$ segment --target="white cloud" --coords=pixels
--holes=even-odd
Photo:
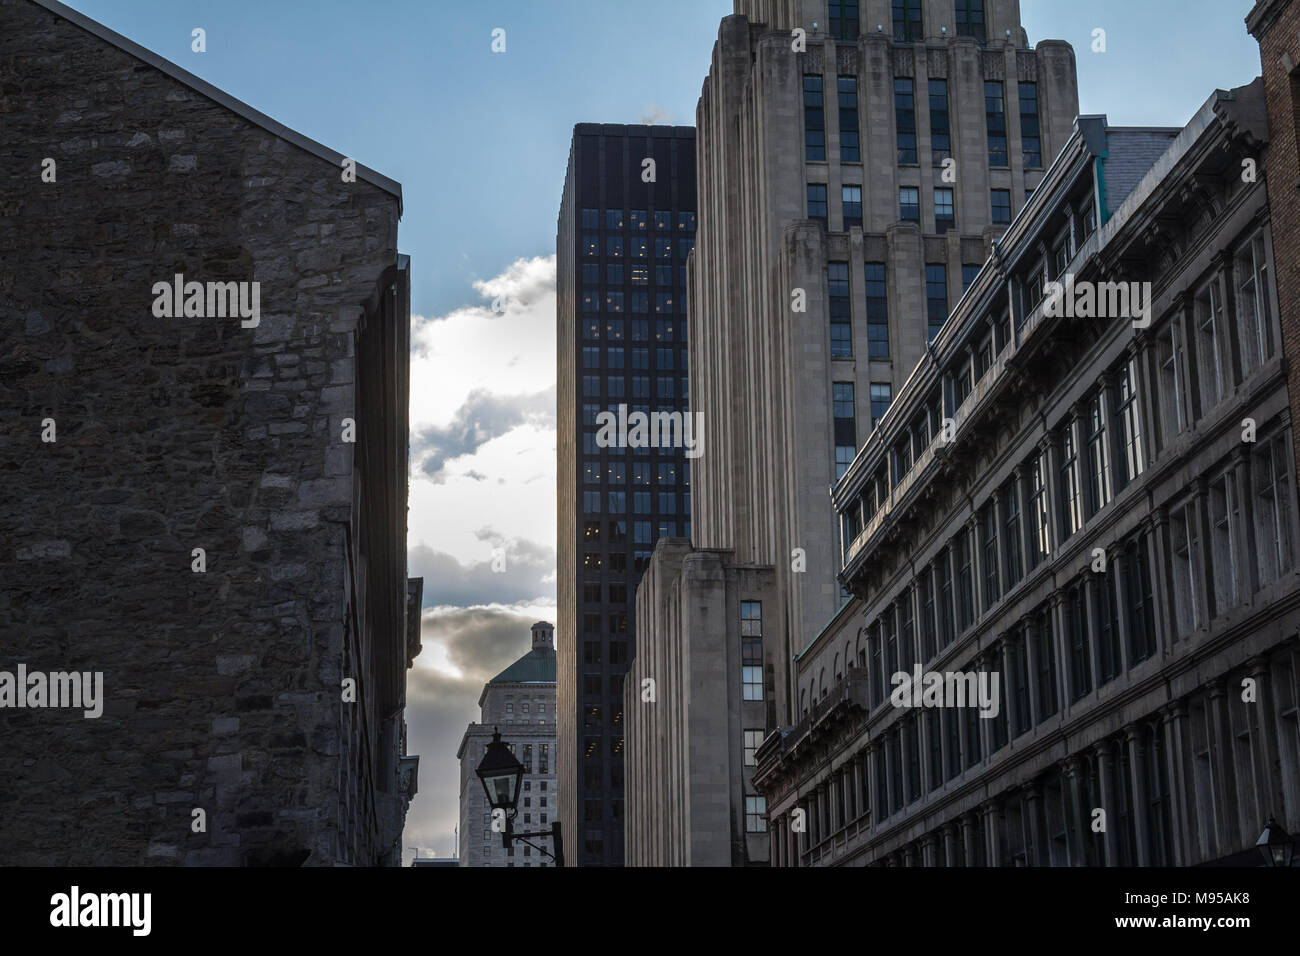
[[[408,542],[412,551],[422,545],[471,566],[488,559],[491,550],[474,533],[488,522],[507,539],[552,542],[555,536],[555,256],[517,260],[499,275],[473,284],[482,301],[436,317],[413,317],[410,406],[412,449]],[[489,602],[498,596],[487,592],[478,599]],[[491,308],[501,297],[502,312]]]
[[[453,853],[452,832],[458,821],[460,780],[455,754],[467,724],[479,718],[477,703],[484,682],[529,650],[531,623],[555,619],[556,445],[555,418],[555,256],[518,260],[495,277],[473,283],[481,301],[435,317],[413,317],[410,402],[411,466],[408,521],[408,573],[425,578],[421,655],[408,675],[407,719],[409,750],[421,756],[419,791],[409,811],[403,845],[447,857]],[[493,549],[502,548],[506,565],[501,573],[492,567]]]

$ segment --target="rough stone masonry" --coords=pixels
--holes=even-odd
[[[126,865],[377,864],[400,860],[400,829],[415,779],[404,748],[405,671],[418,647],[405,553],[408,275],[396,247],[401,188],[374,173],[346,178],[339,159],[86,19],[46,0],[0,0],[0,671],[103,672],[103,715],[47,708],[0,709],[0,864]],[[261,315],[254,328],[235,317],[155,316],[153,286],[177,276],[200,283],[257,283]],[[354,680],[356,703],[346,703],[340,686]]]

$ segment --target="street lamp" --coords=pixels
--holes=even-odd
[[[522,842],[552,859],[558,868],[564,865],[560,822],[555,822],[550,830],[516,833],[513,828],[524,769],[507,745],[503,743],[498,729],[494,728],[493,738],[476,770],[493,811],[501,810],[505,818],[505,828],[502,834],[504,847],[509,849],[515,841]],[[550,837],[554,852],[547,851],[529,840]]]
[[[1255,845],[1266,861],[1266,865],[1276,867],[1291,867],[1294,849],[1294,840],[1281,826],[1277,824],[1274,818],[1270,817],[1263,832]]]

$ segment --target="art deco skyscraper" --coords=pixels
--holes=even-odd
[[[682,706],[629,710],[629,862],[741,864],[767,861],[762,799],[752,787],[752,742],[792,717],[790,662],[845,605],[836,577],[840,530],[827,491],[861,448],[1009,223],[1071,134],[1078,105],[1074,53],[1063,41],[1028,42],[1015,0],[736,0],[736,14],[723,20],[697,111],[700,233],[689,270],[692,405],[713,438],[693,474],[696,510],[691,548],[662,548],[638,599],[639,645],[632,675],[657,679],[659,698]],[[714,681],[716,694],[686,694],[696,681]],[[664,819],[683,820],[677,832],[664,832]]]

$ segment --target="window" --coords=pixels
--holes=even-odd
[[[962,267],[962,291],[964,295],[979,274],[982,269],[981,265],[974,265],[964,264]]]
[[[1183,362],[1184,352],[1178,323],[1174,322],[1157,340],[1157,352],[1160,370],[1160,379],[1159,383],[1161,436],[1162,444],[1167,446],[1176,434],[1187,426],[1187,406],[1185,392],[1185,374]]]
[[[890,383],[872,383],[870,387],[872,425],[873,429],[883,417],[892,402],[892,392]]]
[[[819,75],[804,75],[803,82],[805,117],[805,158],[809,161],[822,161],[826,160],[825,143],[825,126],[823,92],[823,78]]]
[[[1008,157],[1004,95],[1004,84],[999,81],[986,81],[984,85],[985,93],[986,121],[989,151],[989,165],[993,167],[1005,167],[1009,166]]]
[[[654,240],[655,246],[655,255],[656,259],[671,259],[671,250],[672,240],[664,238],[657,238]]]
[[[856,454],[855,411],[854,383],[833,382],[833,418],[836,470],[836,480],[842,477]]]
[[[1137,396],[1137,363],[1135,359],[1131,359],[1122,365],[1117,378],[1116,389],[1117,403],[1115,417],[1119,439],[1117,481],[1122,488],[1141,475],[1144,469],[1144,455],[1142,442],[1140,409]]]
[[[1081,489],[1078,457],[1072,422],[1068,422],[1058,431],[1057,444],[1060,456],[1061,536],[1063,541],[1067,539],[1083,526],[1083,498]]]
[[[938,613],[941,647],[945,648],[951,644],[956,636],[954,603],[951,574],[951,547],[941,552],[936,563],[936,571],[939,581],[939,606]]]
[[[1023,161],[1026,168],[1038,169],[1043,165],[1039,113],[1038,88],[1036,83],[1023,81],[1018,84]]]
[[[743,700],[763,701],[762,620],[762,606],[760,601],[741,601],[742,676],[743,682]]]
[[[859,162],[861,158],[860,153],[859,119],[856,77],[841,77],[837,79],[840,134],[840,153],[842,162]],[[854,32],[856,38],[856,15],[854,21]]]
[[[1197,579],[1197,568],[1199,561],[1199,543],[1194,503],[1189,502],[1171,510],[1169,523],[1172,559],[1172,569],[1175,612],[1178,637],[1187,639],[1201,622],[1200,615],[1201,600]]]
[[[983,602],[985,608],[991,607],[1000,597],[998,541],[998,523],[996,506],[991,501],[980,514],[979,525],[982,546]]]
[[[965,36],[972,37],[982,42],[986,40],[984,0],[956,0],[956,32],[958,36]]]
[[[1208,492],[1211,544],[1209,553],[1213,574],[1215,611],[1220,614],[1238,603],[1237,583],[1239,536],[1238,528],[1239,512],[1235,473],[1229,469],[1210,482]]]
[[[606,236],[606,256],[609,258],[623,258],[624,252],[623,237],[615,235]]]
[[[889,358],[889,338],[886,275],[884,263],[865,263],[865,284],[869,358]]]
[[[1098,640],[1098,686],[1103,685],[1118,676],[1122,669],[1117,591],[1118,575],[1108,572],[1094,577],[1092,582],[1093,614]]]
[[[917,165],[917,136],[915,108],[914,81],[910,78],[896,78],[894,83],[898,164],[903,165]]]
[[[745,796],[745,805],[746,833],[767,833],[767,824],[766,815],[767,811],[766,798],[761,796]]]
[[[647,237],[643,235],[634,235],[629,238],[629,257],[641,259],[645,259],[648,255],[649,241]]]
[[[846,358],[852,356],[851,311],[850,290],[848,264],[832,262],[827,265],[831,353],[832,358]]]
[[[1003,543],[1007,590],[1011,589],[1021,580],[1023,573],[1022,546],[1023,540],[1023,532],[1020,507],[1019,480],[1014,478],[1003,487],[999,493],[1005,532]]]
[[[1254,518],[1261,585],[1267,583],[1294,567],[1292,534],[1290,457],[1285,433],[1261,442],[1252,456],[1255,502]]]
[[[1237,298],[1237,317],[1241,325],[1243,370],[1246,374],[1260,367],[1271,358],[1273,351],[1267,252],[1263,235],[1257,235],[1239,251],[1233,271],[1238,283]]]
[[[587,257],[599,257],[599,239],[598,234],[584,234],[582,241],[582,245],[583,255]]]
[[[927,264],[925,268],[929,341],[933,342],[946,321],[948,316],[947,285],[947,273],[946,266],[942,264]]]
[[[861,228],[862,224],[862,191],[859,185],[847,185],[842,187],[843,219],[845,231],[854,226]]]
[[[955,223],[954,192],[952,188],[936,188],[934,192],[935,208],[936,232],[941,235],[953,228]]]
[[[900,220],[919,222],[920,215],[919,198],[919,189],[915,187],[899,187]]]
[[[1150,570],[1147,554],[1147,539],[1145,535],[1128,540],[1124,548],[1124,573],[1125,605],[1128,618],[1130,666],[1154,655],[1156,650],[1155,609]]]
[[[585,208],[581,212],[581,224],[583,229],[598,229],[598,219],[599,213],[597,209]]]
[[[993,224],[1009,224],[1011,220],[1011,191],[1004,189],[992,189],[991,194],[992,220]]]
[[[951,158],[951,147],[948,84],[946,79],[932,79],[928,80],[931,133],[932,163],[935,166],[942,166],[945,160]]]
[[[1090,515],[1099,512],[1110,500],[1110,467],[1103,391],[1099,390],[1089,399],[1087,408],[1088,506]]]
[[[859,25],[858,0],[829,0],[828,18],[831,38],[837,40],[853,41],[857,39],[859,31]]]
[[[763,729],[746,729],[743,731],[744,739],[744,766],[756,766],[755,754],[763,739],[764,733]]]
[[[1197,331],[1196,340],[1196,349],[1198,360],[1201,410],[1203,414],[1217,405],[1223,396],[1227,377],[1224,370],[1220,342],[1220,331],[1224,326],[1223,306],[1217,275],[1196,296],[1194,310]]]
[[[894,41],[905,42],[914,42],[923,39],[921,0],[892,0],[892,17],[894,36]]]
[[[971,537],[968,531],[964,530],[956,537],[958,577],[958,633],[962,633],[975,622],[974,576]]]
[[[1072,700],[1076,701],[1092,691],[1091,654],[1089,639],[1085,589],[1080,583],[1069,589],[1065,602],[1066,635],[1071,656],[1070,663]]]
[[[1057,712],[1058,704],[1056,676],[1056,664],[1055,643],[1052,630],[1052,617],[1050,611],[1035,616],[1037,675],[1040,711],[1037,718],[1040,722]]]
[[[655,292],[655,314],[671,314],[673,311],[673,296],[671,292]]]
[[[823,184],[809,184],[807,188],[808,204],[808,218],[820,220],[824,223],[827,219],[828,202],[827,195],[827,186]]]

